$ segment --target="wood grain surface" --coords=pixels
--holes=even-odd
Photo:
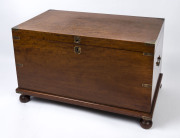
[[[111,39],[97,38],[85,36],[80,36],[81,40],[79,44],[80,45],[87,45],[101,47],[113,48],[125,50],[141,52],[151,53],[154,54],[155,44],[140,43],[140,42],[127,41],[115,40]],[[37,41],[46,40],[52,42],[59,42],[73,44],[74,42],[74,36],[71,35],[57,34],[46,32],[40,32],[32,30],[24,30],[12,28],[13,34],[13,36],[16,37],[20,37],[21,40],[28,41],[32,39]]]
[[[76,99],[74,98],[70,98],[57,95],[52,94],[44,93],[38,91],[30,90],[19,88],[17,88],[16,91],[21,94],[24,95],[30,95],[32,96],[41,98],[51,100],[60,102],[70,104],[77,105],[82,107],[86,107],[94,109],[96,109],[104,111],[126,115],[134,117],[141,118],[144,116],[151,118],[151,114],[149,113],[133,110],[128,109],[124,108],[114,107],[109,105],[105,105],[92,102],[85,101]]]
[[[159,35],[155,45],[154,59],[153,66],[153,76],[152,91],[152,101],[153,99],[154,94],[156,87],[156,86],[158,79],[158,74],[161,73],[162,63],[163,58],[162,57],[163,46],[164,30],[164,23],[162,27]],[[162,58],[160,59],[160,63],[157,67],[156,62],[158,61],[158,57]]]
[[[151,105],[151,88],[143,88],[141,83],[152,84],[153,61],[153,57],[149,56],[145,56],[140,52],[134,52],[116,49],[99,47],[87,46],[81,45],[81,54],[74,53],[74,46],[78,46],[75,44],[70,44],[57,42],[41,41],[37,41],[32,39],[28,41],[21,38],[21,40],[14,40],[15,55],[17,64],[23,64],[23,66],[17,66],[18,83],[20,88],[24,88],[32,90],[40,91],[54,94],[93,102],[122,107],[149,112]]]
[[[19,88],[16,89],[16,92],[21,94],[21,96],[25,96],[28,97],[24,100],[29,100],[29,97],[26,95],[29,95],[33,96],[50,100],[58,101],[61,102],[76,105],[86,107],[100,110],[105,111],[121,114],[135,117],[143,119],[147,119],[152,120],[154,110],[157,98],[159,92],[160,86],[162,79],[163,74],[162,73],[158,75],[158,79],[156,87],[155,92],[153,99],[153,102],[151,108],[151,112],[148,113],[134,110],[124,108],[114,107],[109,105],[105,105],[92,102],[85,101],[72,98],[64,97],[62,96],[45,93],[44,93],[37,91],[30,90]],[[27,101],[22,100],[25,102]]]
[[[17,26],[18,29],[27,30],[32,30],[42,32],[47,32],[59,34],[74,35],[89,37],[98,38],[103,38],[107,39],[120,40],[145,43],[150,43],[154,44],[156,42],[159,32],[164,21],[164,19],[158,18],[137,17],[133,16],[114,15],[106,14],[87,13],[79,12],[62,11],[54,10],[48,10],[48,11],[41,14]]]
[[[53,95],[67,98],[105,106],[104,108],[108,107],[125,109],[130,114],[134,114],[130,111],[141,112],[148,114],[152,113],[152,101],[161,68],[161,64],[158,68],[156,65],[157,58],[162,55],[162,50],[163,28],[164,19],[156,18],[139,17],[116,15],[101,14],[63,11],[50,10],[46,12],[13,28],[12,28],[16,65],[18,80],[18,90],[26,90],[27,93],[37,92],[37,95]],[[80,54],[76,54],[74,51],[74,47],[78,47],[82,50]],[[80,37],[79,43],[75,43],[74,40],[76,36]],[[146,84],[151,87],[142,87],[142,84]]]

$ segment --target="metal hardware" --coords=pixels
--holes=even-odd
[[[20,93],[22,92],[16,91],[16,93]]]
[[[153,87],[152,86],[151,84],[142,84],[142,87],[149,88]]]
[[[147,53],[143,52],[143,55],[146,56],[154,56],[154,54],[152,53]]]
[[[74,47],[74,51],[76,54],[80,54],[81,52],[81,47],[77,46]]]
[[[75,43],[79,44],[80,42],[80,37],[78,36],[74,36],[74,43]]]
[[[18,36],[13,36],[13,39],[16,40],[20,40],[20,37]]]
[[[23,64],[17,63],[16,66],[21,67],[23,67]]]
[[[148,42],[150,43],[145,43],[145,46],[154,46],[156,44],[153,42]]]
[[[161,59],[160,55],[157,59],[156,66],[159,66],[160,64]]]
[[[146,116],[142,116],[142,119],[145,120],[152,120],[152,118]]]
[[[11,29],[13,30],[18,30],[18,26],[16,26]]]

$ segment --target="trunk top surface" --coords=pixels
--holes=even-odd
[[[13,28],[14,29],[23,30],[27,30],[41,32],[74,36],[79,36],[93,38],[99,38],[113,40],[119,40],[125,42],[131,42],[145,44],[155,44],[164,21],[164,19],[158,18],[139,17],[131,16],[116,15],[104,14],[89,13],[77,12],[65,11],[53,10],[49,10],[19,25]]]

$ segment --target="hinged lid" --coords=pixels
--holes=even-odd
[[[164,21],[164,19],[156,18],[138,17],[118,15],[103,14],[87,13],[79,12],[63,11],[53,10],[49,10],[17,26],[13,28],[13,35],[20,35],[14,37],[24,39],[27,37],[54,41],[58,41],[68,43],[72,43],[86,45],[99,46],[115,48],[123,49],[127,50],[140,51],[149,53],[153,53],[155,44]]]

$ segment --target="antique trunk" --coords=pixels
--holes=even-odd
[[[164,19],[158,18],[137,17],[129,16],[89,13],[63,11],[49,10],[17,26],[12,28],[16,67],[17,72],[18,84],[16,92],[21,94],[20,98],[21,102],[28,102],[32,96],[48,99],[101,110],[140,118],[140,123],[143,128],[150,128],[152,124],[152,117],[159,89],[161,85],[162,74],[161,71]]]

